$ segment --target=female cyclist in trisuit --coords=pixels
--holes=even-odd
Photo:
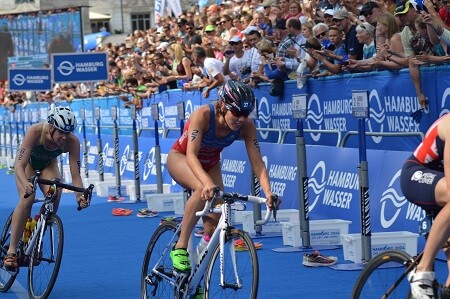
[[[402,169],[401,178],[401,189],[407,200],[421,207],[426,210],[435,210],[439,212],[435,219],[430,231],[425,247],[423,256],[415,271],[411,272],[408,279],[411,284],[411,288],[412,298],[434,298],[432,284],[435,277],[433,270],[433,262],[438,252],[446,243],[450,236],[450,189],[450,113],[438,119],[429,129],[420,145],[417,147],[412,156],[407,159]],[[444,249],[448,261],[450,261],[450,253],[448,249]],[[450,284],[450,276],[446,281],[447,291]]]
[[[255,97],[251,88],[240,82],[229,80],[224,86],[220,87],[218,94],[219,99],[215,105],[203,105],[192,113],[185,126],[182,136],[176,141],[168,155],[167,164],[169,173],[175,181],[183,187],[192,190],[193,192],[186,205],[179,239],[171,253],[172,260],[174,268],[180,271],[189,271],[191,267],[186,249],[193,228],[198,219],[194,213],[204,208],[204,201],[210,200],[213,196],[215,187],[219,186],[222,191],[223,187],[220,159],[220,152],[226,147],[230,145],[237,139],[244,139],[248,156],[254,172],[259,180],[268,200],[267,204],[269,208],[273,208],[274,197],[271,190],[268,173],[260,153],[256,128],[252,120],[248,117],[255,105]],[[204,218],[204,234],[208,235],[212,234],[218,221],[219,215],[211,215]]]
[[[57,158],[60,154],[68,152],[70,169],[73,185],[77,187],[83,187],[82,180],[80,174],[80,143],[78,138],[72,133],[76,127],[76,119],[71,109],[67,107],[57,107],[49,111],[47,122],[44,122],[32,125],[27,131],[16,155],[14,168],[16,176],[16,181],[19,197],[19,202],[15,209],[12,219],[11,228],[11,238],[8,253],[4,259],[4,266],[9,270],[14,270],[18,268],[18,263],[16,253],[16,247],[23,233],[28,215],[29,216],[35,196],[33,183],[28,180],[39,171],[41,171],[41,178],[49,180],[55,178],[61,181],[61,176],[58,166]],[[77,203],[82,208],[87,207],[87,203],[82,193],[75,193]],[[58,206],[61,195],[60,190],[54,207],[56,213]],[[41,185],[40,188],[44,194],[48,191],[49,186]],[[30,196],[25,198],[25,194]]]

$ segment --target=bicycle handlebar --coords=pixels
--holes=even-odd
[[[212,200],[206,202],[204,209],[195,213],[198,218],[204,216],[210,212],[212,206],[212,202],[218,197],[222,198],[226,201],[227,199],[236,201],[246,201],[260,204],[264,204],[268,201],[266,198],[249,195],[244,195],[236,193],[224,192],[220,191],[218,194],[214,196]],[[273,212],[275,220],[276,218],[276,207],[272,210],[267,208],[266,213],[264,219],[255,222],[256,225],[262,225],[267,223],[270,219],[271,212]]]
[[[33,184],[35,187],[35,191],[36,189],[36,185],[37,183],[51,186],[51,185],[55,185],[57,188],[61,188],[66,189],[71,191],[83,193],[84,198],[87,200],[87,206],[89,206],[92,198],[92,193],[94,186],[95,185],[91,184],[86,188],[77,187],[72,185],[67,184],[56,181],[44,179],[40,178],[40,172],[38,172],[35,176],[31,177],[30,181],[34,183]],[[24,198],[28,198],[31,194],[26,194],[25,193]],[[79,205],[77,208],[78,211],[82,210],[82,209]]]

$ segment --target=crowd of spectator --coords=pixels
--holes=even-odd
[[[201,90],[204,97],[208,98],[210,91],[230,79],[239,80],[253,86],[263,82],[273,83],[271,95],[282,95],[284,81],[297,78],[301,61],[306,61],[306,67],[301,67],[302,77],[320,77],[352,72],[360,72],[408,68],[421,106],[428,102],[421,90],[420,79],[420,65],[449,62],[448,45],[440,39],[440,33],[430,23],[438,24],[440,30],[446,30],[450,24],[450,4],[445,0],[404,0],[398,3],[393,0],[368,1],[364,0],[268,0],[228,0],[219,5],[211,5],[200,9],[196,5],[177,17],[161,17],[155,27],[133,32],[120,44],[99,45],[95,51],[103,51],[108,54],[110,75],[108,81],[90,85],[84,83],[56,85],[53,90],[45,93],[7,93],[5,85],[0,83],[0,100],[7,108],[26,101],[71,101],[75,98],[99,97],[119,94],[125,106],[135,105],[138,109],[142,107],[142,100],[167,89]]]

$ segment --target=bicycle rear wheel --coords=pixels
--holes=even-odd
[[[8,250],[10,242],[11,229],[11,225],[12,217],[13,213],[11,213],[6,222],[3,229],[0,239],[0,292],[7,292],[11,287],[18,273],[19,267],[16,272],[11,272],[6,270],[3,265],[3,260]]]
[[[153,272],[152,270],[161,258],[160,266],[157,269],[158,272],[169,277],[173,277],[173,266],[170,256],[171,246],[170,241],[174,235],[178,225],[174,222],[168,221],[160,225],[153,234],[150,240],[145,253],[141,276],[141,290],[142,298],[156,298],[165,299],[174,297],[174,286],[160,275]],[[174,242],[178,241],[178,236],[174,238]]]
[[[352,292],[352,299],[359,299],[382,298],[391,287],[394,289],[392,291],[387,298],[408,298],[410,291],[410,285],[406,278],[407,267],[411,261],[411,257],[406,252],[395,250],[390,250],[379,254],[369,261],[360,274]],[[398,286],[394,287],[395,282],[400,279],[403,274],[405,274],[404,278],[400,280]]]
[[[205,288],[204,294],[206,299],[215,298],[248,298],[253,299],[257,297],[259,282],[259,267],[257,255],[253,241],[245,231],[234,229],[226,234],[225,246],[223,254],[223,264],[224,286],[221,285],[220,264],[220,249],[218,244],[214,251],[210,262],[206,271],[204,282]],[[235,249],[235,243],[238,239],[242,240],[244,245],[240,247],[248,250],[239,251]],[[236,279],[236,274],[238,277],[238,282]]]
[[[28,274],[28,291],[30,298],[47,298],[50,294],[56,281],[60,266],[63,252],[64,236],[62,221],[57,215],[53,214],[48,217],[48,218],[44,229],[42,240],[38,240],[35,244],[30,259]],[[40,251],[38,248],[40,244]]]

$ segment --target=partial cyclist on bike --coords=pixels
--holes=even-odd
[[[434,298],[432,285],[436,275],[433,271],[433,263],[439,250],[446,244],[450,236],[450,192],[450,113],[438,119],[428,130],[421,144],[416,148],[412,156],[407,159],[403,166],[401,176],[401,188],[403,193],[407,200],[421,207],[425,210],[430,211],[434,210],[439,212],[435,218],[425,245],[423,257],[414,271],[412,271],[408,277],[411,287],[412,298]],[[449,267],[450,267],[450,251],[445,247],[444,251],[446,255]],[[450,283],[450,275],[446,282],[447,293]]]
[[[172,251],[171,256],[174,268],[180,271],[190,271],[191,267],[187,251],[188,242],[192,231],[199,218],[194,215],[204,207],[204,201],[210,200],[213,196],[215,187],[224,188],[222,178],[220,158],[221,151],[238,139],[244,139],[248,156],[254,171],[266,196],[268,208],[273,209],[275,200],[270,185],[268,173],[260,153],[260,149],[257,139],[257,132],[253,121],[248,117],[255,107],[255,97],[251,88],[240,82],[229,80],[218,91],[218,100],[215,105],[203,105],[193,112],[186,123],[183,134],[174,144],[168,155],[167,164],[170,175],[182,187],[192,190],[192,194],[186,204],[181,233],[178,241]],[[211,235],[217,223],[220,215],[215,214],[203,218],[205,235]]]
[[[4,259],[4,266],[9,270],[13,271],[18,268],[18,262],[16,254],[16,247],[23,234],[27,218],[29,216],[35,196],[33,183],[29,179],[36,174],[36,171],[40,171],[42,179],[52,180],[53,179],[61,180],[61,175],[58,166],[57,157],[63,153],[68,153],[71,177],[74,186],[84,188],[80,174],[80,144],[79,140],[73,133],[77,124],[75,116],[72,110],[67,107],[57,107],[50,110],[48,116],[47,121],[32,125],[26,132],[15,158],[14,168],[16,176],[16,183],[19,196],[19,201],[14,211],[11,226],[11,237],[8,252]],[[77,204],[82,208],[87,207],[87,202],[82,193],[75,193]],[[61,191],[59,191],[54,206],[56,213],[61,195]],[[40,188],[44,194],[48,191],[49,186],[41,185]],[[26,198],[25,199],[25,195],[30,195]]]

